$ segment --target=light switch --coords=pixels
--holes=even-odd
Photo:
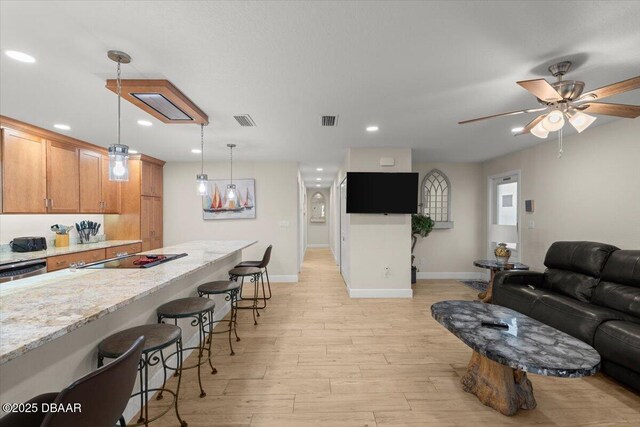
[[[535,224],[533,220],[529,220],[528,223],[528,229],[533,229],[535,228]]]

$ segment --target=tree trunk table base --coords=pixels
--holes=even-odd
[[[525,372],[511,368],[491,360],[474,351],[467,368],[467,372],[461,379],[464,391],[475,394],[481,402],[505,415],[512,416],[520,409],[534,409],[537,405],[533,392],[532,385]]]

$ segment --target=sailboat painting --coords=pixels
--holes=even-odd
[[[227,179],[216,179],[207,181],[209,195],[202,197],[203,220],[234,219],[256,219],[255,193],[255,179],[234,179],[233,182],[236,188],[236,201],[227,199],[227,187],[231,182]]]

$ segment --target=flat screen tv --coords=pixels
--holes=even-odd
[[[407,214],[417,213],[418,197],[418,173],[391,173],[369,172],[347,172],[346,213]]]

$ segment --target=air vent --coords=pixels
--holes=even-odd
[[[241,115],[233,116],[240,126],[245,127],[252,127],[256,126],[256,125],[252,118],[247,114],[243,115]]]
[[[338,119],[338,115],[322,115],[321,118],[321,126],[326,127],[333,127],[337,126]]]

